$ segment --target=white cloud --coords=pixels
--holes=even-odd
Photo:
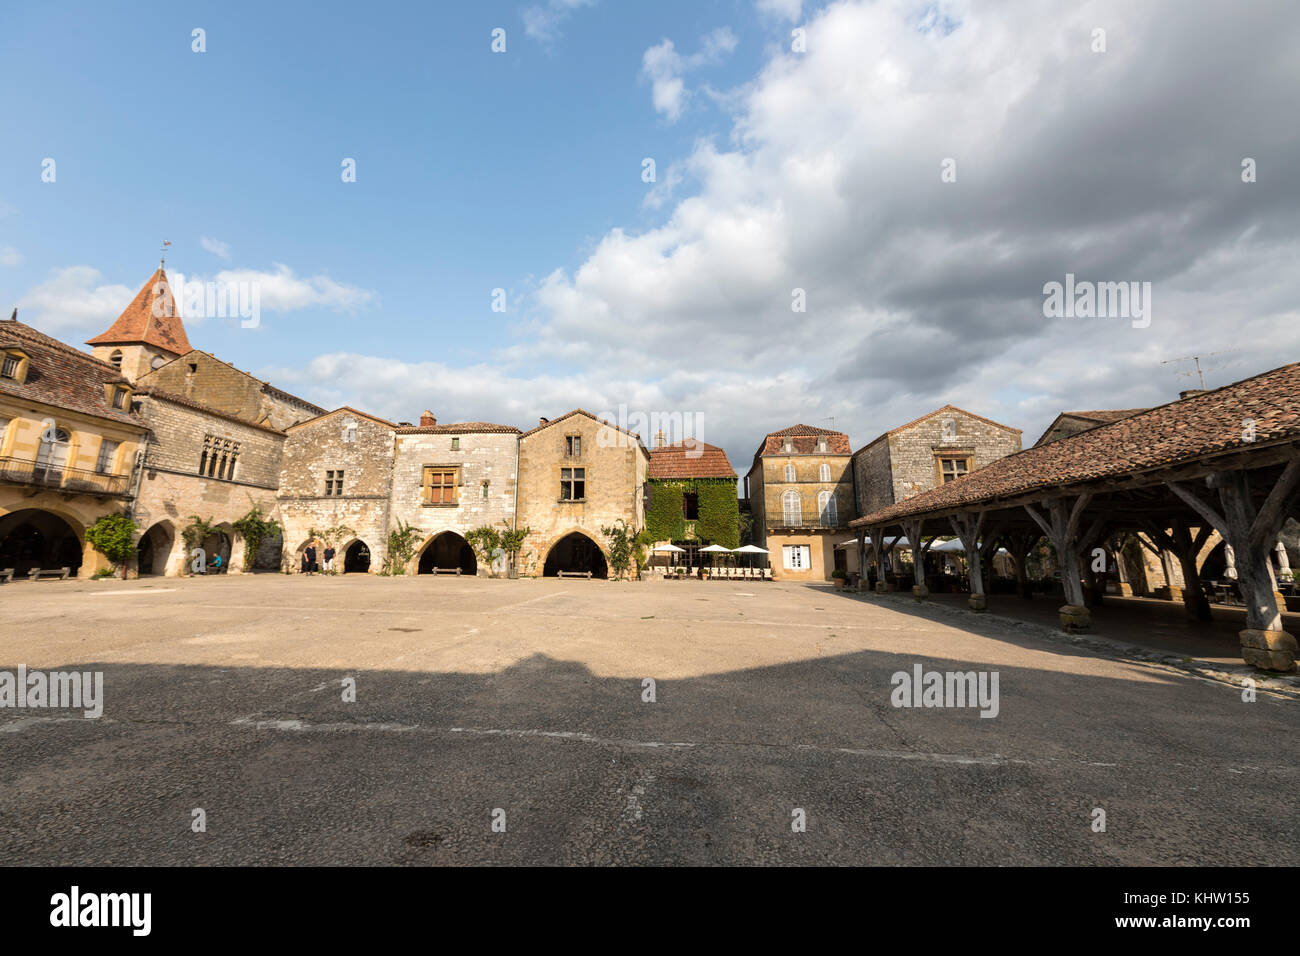
[[[729,28],[724,26],[713,31],[702,39],[700,52],[684,57],[678,53],[672,40],[666,39],[644,51],[642,65],[642,76],[652,83],[652,102],[655,110],[673,123],[680,117],[689,94],[682,75],[700,67],[717,63],[736,48],[739,40]]]
[[[16,248],[12,246],[0,246],[0,266],[15,266],[21,263],[23,258]]]
[[[89,266],[72,266],[53,271],[47,280],[28,291],[18,302],[19,319],[52,335],[69,332],[101,332],[115,320],[135,295],[135,291],[125,286],[100,284],[101,272]]]
[[[200,246],[205,250],[223,259],[229,260],[231,257],[230,248],[228,244],[219,240],[205,236],[200,238]]]
[[[756,7],[760,15],[793,22],[798,20],[802,14],[802,0],[757,0]]]
[[[555,43],[561,36],[560,27],[577,9],[594,4],[598,0],[548,0],[544,4],[529,6],[522,9],[521,14],[524,24],[526,35],[545,44]]]
[[[249,282],[258,286],[262,309],[270,311],[292,311],[312,307],[322,307],[341,312],[353,312],[378,304],[378,296],[375,292],[339,282],[327,276],[298,276],[286,265],[275,262],[273,272],[248,269],[230,269],[219,271],[212,279],[217,282],[231,284]],[[204,276],[186,276],[187,282],[192,280],[205,281]]]

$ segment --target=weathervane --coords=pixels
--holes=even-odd
[[[160,262],[160,269],[165,265],[165,254],[168,247],[172,244],[171,241],[165,240],[162,243]]]

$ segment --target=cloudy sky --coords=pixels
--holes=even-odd
[[[630,4],[604,0],[539,0],[509,4],[140,4],[130,17],[93,3],[6,5],[0,16],[6,146],[0,153],[0,307],[74,343],[103,330],[149,276],[167,238],[169,270],[198,280],[257,282],[262,321],[251,329],[228,317],[187,315],[191,343],[330,408],[342,402],[407,422],[429,407],[443,421],[488,419],[526,426],[569,409],[686,416],[743,471],[763,434],[798,422],[844,429],[858,448],[885,430],[949,402],[1037,435],[1060,410],[1156,405],[1197,384],[1185,355],[1201,355],[1212,388],[1300,358],[1299,123],[1300,15],[1293,2],[1166,0],[1067,3],[747,0]],[[1045,317],[1044,285],[1075,281],[1151,283],[1146,316]]]

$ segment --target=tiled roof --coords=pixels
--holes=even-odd
[[[726,478],[735,478],[736,474],[723,449],[707,443],[687,440],[651,450],[649,464],[649,478],[654,479]]]
[[[1149,410],[1146,408],[1133,408],[1135,409],[1115,410],[1071,411],[1062,412],[1059,417],[1067,416],[1100,422],[1112,422]]]
[[[9,379],[0,378],[0,393],[143,428],[142,420],[128,411],[115,409],[105,396],[104,385],[109,384],[129,385],[117,369],[79,349],[51,337],[15,319],[0,320],[0,339],[10,346],[22,349],[29,357],[29,367],[25,382],[21,384]]]
[[[284,436],[285,432],[265,424],[253,422],[230,413],[212,407],[187,397],[154,387],[146,387],[138,390],[135,394],[144,397],[164,401],[237,423],[244,426],[261,430],[277,435]]]
[[[1162,469],[1226,453],[1300,441],[1300,363],[1294,363],[1216,390],[1176,401],[996,460],[973,473],[853,521],[855,527],[892,522],[905,516],[993,503],[1046,488],[1080,484],[1102,478]],[[1245,421],[1254,420],[1254,443],[1247,442],[1243,436]]]
[[[164,269],[160,266],[118,318],[107,331],[87,341],[88,345],[145,343],[178,355],[191,351],[175,297],[170,294],[170,287]],[[165,288],[169,294],[163,300],[159,291]]]
[[[823,437],[828,438],[828,454],[849,454],[851,450],[848,436],[842,432],[800,424],[767,434],[755,457],[783,453],[783,439],[793,437],[793,449],[795,454],[812,454],[816,452],[817,439]]]
[[[519,434],[520,430],[514,426],[485,422],[466,422],[425,426],[413,426],[399,427],[396,432],[401,435],[422,434],[461,434],[502,433]]]
[[[615,429],[636,439],[644,451],[644,446],[640,435],[597,416],[581,408],[577,408],[559,417],[545,421],[531,429],[522,433],[520,437],[525,438],[576,415],[582,415],[592,420]]]
[[[288,426],[285,431],[292,431],[317,422],[340,413],[346,413],[362,417],[388,428],[397,429],[397,424],[349,406],[340,406],[340,407]]]
[[[919,417],[907,423],[886,431],[858,450],[855,455],[860,454],[888,437],[913,427],[931,418],[946,412],[954,412],[1020,435],[1023,430],[1014,428],[960,408],[951,404],[947,405]]]

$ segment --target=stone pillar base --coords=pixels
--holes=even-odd
[[[1242,650],[1242,656],[1246,663],[1262,668],[1279,671],[1296,671],[1297,639],[1289,633],[1281,630],[1246,629],[1239,632],[1239,638]]]
[[[916,601],[923,602],[927,599],[930,593],[929,589],[924,585],[915,585],[912,589],[912,593]]]
[[[1182,602],[1183,598],[1183,587],[1170,585],[1167,589],[1169,593],[1169,600],[1172,602]]]
[[[1058,609],[1060,627],[1067,632],[1074,632],[1087,631],[1091,629],[1090,612],[1085,606],[1065,605]]]
[[[977,612],[984,612],[987,608],[987,598],[985,594],[971,594],[968,601],[970,609]]]
[[[884,594],[890,590],[890,586],[888,582],[884,580],[878,580],[875,585],[875,589],[876,593]]]
[[[1134,592],[1131,584],[1123,582],[1118,582],[1118,592],[1120,596],[1132,596]]]

